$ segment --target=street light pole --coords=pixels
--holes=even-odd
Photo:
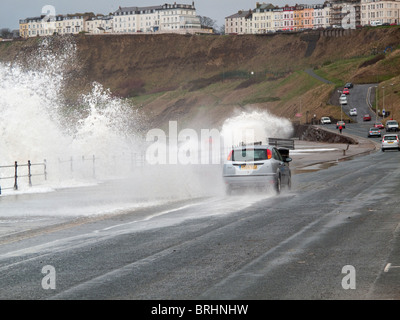
[[[384,86],[382,87],[383,91],[383,96],[382,111],[383,120],[384,122],[385,112],[385,107],[384,103],[385,95],[385,90],[384,92],[385,87]]]
[[[343,104],[341,104],[341,121],[343,121],[343,117],[342,112],[343,114],[342,110],[343,112]]]
[[[341,107],[341,121],[343,121],[342,111],[343,105],[341,99],[340,101],[340,97],[339,100]],[[339,95],[340,94],[344,92],[343,91],[338,90]]]
[[[376,90],[375,90],[376,106],[375,110],[376,116],[376,121],[375,121],[377,124],[378,120],[378,115],[379,111],[378,104],[378,86],[375,86]]]

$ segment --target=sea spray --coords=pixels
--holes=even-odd
[[[274,115],[265,110],[254,110],[252,111],[243,111],[227,119],[223,124],[221,132],[224,142],[226,148],[244,143],[262,142],[264,144],[268,143],[268,138],[290,138],[293,132],[293,128],[292,123],[288,119]]]
[[[106,174],[115,174],[126,175],[125,168],[120,168],[119,172],[115,172],[116,158],[130,157],[136,140],[135,129],[139,118],[123,100],[114,97],[98,83],[93,83],[91,92],[81,96],[78,107],[73,108],[66,104],[62,94],[70,68],[78,69],[76,59],[76,46],[69,39],[56,41],[45,38],[38,45],[37,51],[15,63],[0,63],[0,166],[11,165],[16,161],[25,165],[29,159],[32,163],[41,163],[46,158],[49,182],[67,178],[93,177],[94,169],[106,179]],[[90,164],[81,160],[95,157],[97,161]],[[0,177],[8,176],[9,172],[0,169]],[[113,165],[113,169],[106,166]],[[131,159],[124,161],[131,162]]]

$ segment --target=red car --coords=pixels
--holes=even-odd
[[[375,128],[384,129],[384,125],[382,123],[378,122],[379,123],[375,123],[374,126]]]
[[[343,94],[347,94],[346,95],[350,94],[350,92],[348,88],[344,88],[343,90]]]
[[[365,114],[367,115],[364,115],[363,120],[364,121],[371,121],[371,116],[369,114]]]

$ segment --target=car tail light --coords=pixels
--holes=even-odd
[[[269,149],[267,149],[267,159],[271,159],[272,157],[272,151]]]
[[[232,157],[233,151],[234,150],[231,150],[227,158],[228,161],[230,161]]]

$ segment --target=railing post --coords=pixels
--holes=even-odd
[[[15,168],[14,183],[14,190],[18,190],[18,185],[17,181],[18,177],[18,172],[17,167],[18,169],[17,161],[15,161],[15,166],[14,164]]]
[[[96,176],[95,169],[95,156],[94,154],[92,160],[93,158],[93,178],[97,177]]]
[[[29,186],[32,187],[31,174],[31,162],[32,161],[28,160],[28,174]]]
[[[45,158],[44,160],[44,177],[46,181],[47,179],[47,162]]]

